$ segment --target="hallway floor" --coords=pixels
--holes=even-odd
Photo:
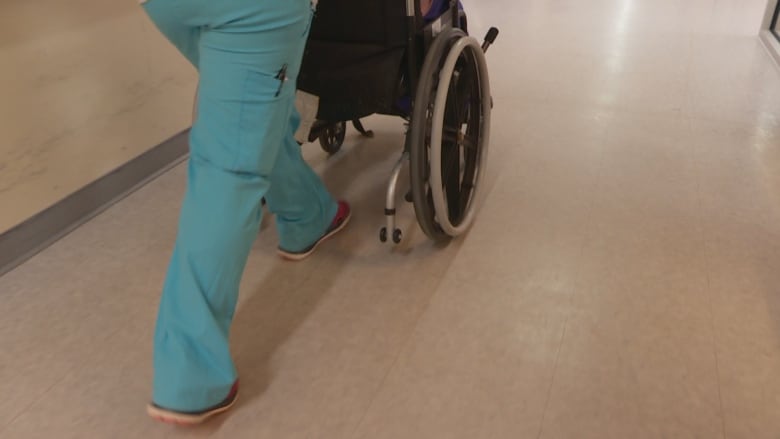
[[[495,100],[489,194],[475,226],[466,237],[440,250],[427,242],[415,225],[411,206],[404,206],[400,218],[408,239],[399,249],[379,243],[385,181],[402,145],[401,121],[374,117],[365,122],[377,138],[363,141],[351,131],[344,151],[328,160],[316,145],[305,145],[306,156],[332,189],[354,203],[355,219],[347,232],[325,245],[309,260],[296,264],[277,260],[273,224],[268,219],[248,262],[232,337],[243,389],[236,409],[202,428],[183,430],[155,423],[144,415],[151,384],[151,340],[159,292],[173,241],[186,172],[182,165],[147,185],[0,280],[0,436],[4,438],[158,438],[203,437],[288,439],[663,438],[780,438],[780,74],[755,36],[766,4],[759,0],[545,0],[466,2],[472,28],[480,36],[492,24],[503,30],[489,57]]]

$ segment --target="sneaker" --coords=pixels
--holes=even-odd
[[[344,201],[338,201],[338,210],[328,229],[326,231],[324,235],[318,239],[315,243],[303,250],[296,252],[286,251],[280,247],[278,250],[278,254],[284,259],[292,261],[299,261],[304,259],[311,255],[321,243],[332,237],[337,233],[345,228],[351,217],[351,209],[349,204]]]
[[[227,397],[220,403],[210,408],[201,411],[191,412],[182,412],[169,410],[152,403],[147,406],[147,414],[154,419],[165,423],[183,426],[192,426],[200,424],[212,417],[228,410],[234,405],[237,399],[238,391],[238,380],[233,385]]]

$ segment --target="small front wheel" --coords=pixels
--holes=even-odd
[[[337,122],[325,128],[319,137],[319,142],[323,150],[330,155],[336,154],[341,148],[344,142],[346,134],[346,122]]]
[[[399,244],[401,242],[402,238],[402,231],[399,229],[395,229],[393,233],[393,241],[395,244]]]

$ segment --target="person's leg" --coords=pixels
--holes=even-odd
[[[279,247],[285,251],[297,253],[303,251],[319,240],[327,232],[338,212],[338,204],[324,186],[320,178],[303,159],[300,146],[295,139],[295,133],[301,120],[297,111],[293,109],[289,126],[275,166],[271,175],[271,186],[265,197],[269,208],[276,216],[276,224],[280,240]]]
[[[304,173],[295,166],[277,157],[288,132],[294,99],[294,86],[310,17],[308,1],[296,0],[281,2],[265,0],[209,2],[207,8],[234,8],[223,14],[214,13],[215,23],[202,33],[200,45],[200,78],[197,119],[191,132],[191,150],[188,185],[181,213],[179,233],[160,304],[154,350],[154,407],[176,412],[201,411],[219,404],[229,394],[237,376],[230,354],[228,338],[238,295],[238,285],[261,218],[260,200],[267,192],[275,172]],[[321,190],[309,186],[313,195],[297,194],[302,199],[289,202],[305,204],[320,197]],[[281,81],[275,76],[286,64],[289,80]]]

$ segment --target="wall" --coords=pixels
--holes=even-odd
[[[0,155],[0,234],[189,126],[196,78],[195,72],[156,31],[135,0],[3,0],[0,4]]]

